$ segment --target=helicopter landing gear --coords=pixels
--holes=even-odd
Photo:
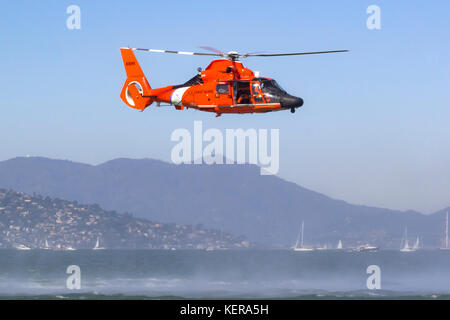
[[[295,108],[291,108],[290,112],[291,110],[291,113],[295,113]]]

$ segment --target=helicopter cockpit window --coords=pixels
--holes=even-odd
[[[228,84],[219,84],[216,86],[216,90],[218,94],[228,94],[229,92],[229,88]]]
[[[264,91],[262,92],[274,90],[283,92],[283,93],[287,92],[274,80],[270,80],[266,79],[261,81],[261,89]]]

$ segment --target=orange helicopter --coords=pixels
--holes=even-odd
[[[285,56],[348,52],[347,50],[269,54],[240,54],[233,51],[226,53],[210,47],[201,47],[215,53],[190,52],[135,48],[120,48],[127,76],[120,96],[124,103],[130,107],[142,111],[155,102],[159,105],[163,103],[174,105],[177,110],[182,110],[191,108],[203,111],[214,112],[218,116],[225,114],[261,113],[284,110],[290,110],[294,113],[295,109],[303,105],[303,99],[289,94],[279,86],[275,80],[264,77],[260,77],[258,73],[244,67],[238,58]],[[148,82],[134,54],[135,50],[151,52],[221,57],[222,59],[213,60],[205,70],[198,69],[198,74],[183,84],[152,89]]]

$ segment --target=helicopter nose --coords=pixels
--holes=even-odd
[[[304,102],[302,98],[289,95],[284,95],[280,100],[281,106],[288,109],[297,108],[302,106]]]

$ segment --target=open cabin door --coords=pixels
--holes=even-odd
[[[233,86],[234,92],[234,99],[235,105],[247,105],[252,103],[251,100],[251,93],[250,82],[248,81],[235,81]]]
[[[233,86],[234,96],[235,105],[264,104],[266,103],[264,96],[261,89],[259,81],[235,81]]]

